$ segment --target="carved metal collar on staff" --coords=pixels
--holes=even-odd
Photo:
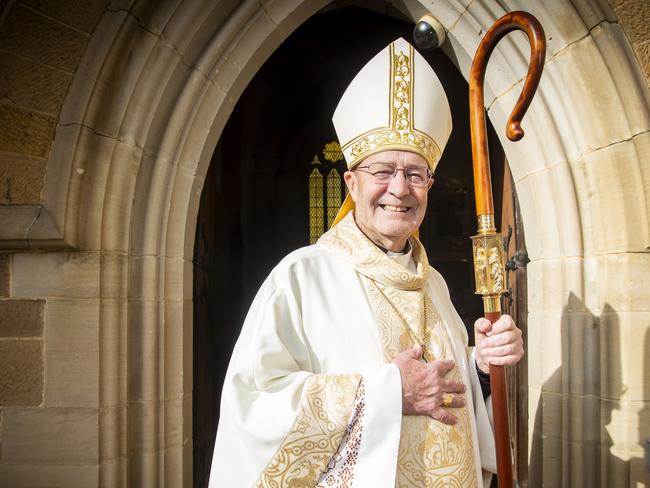
[[[518,141],[524,136],[521,121],[531,102],[541,77],[545,55],[545,37],[543,29],[535,17],[526,12],[514,11],[503,16],[489,29],[479,45],[471,68],[469,88],[470,98],[470,122],[474,179],[478,225],[478,234],[472,238],[476,283],[476,293],[483,296],[485,317],[493,323],[501,316],[501,296],[505,291],[504,251],[500,234],[496,232],[487,141],[483,88],[487,62],[498,41],[512,30],[522,30],[527,36],[531,45],[531,53],[528,71],[521,94],[508,120],[506,134],[511,141]],[[513,488],[513,481],[505,373],[504,366],[490,365],[490,378],[495,434],[499,487]]]

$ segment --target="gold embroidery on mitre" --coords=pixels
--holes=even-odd
[[[408,55],[402,51],[395,53],[395,48],[392,43],[389,48],[390,66],[389,115],[389,126],[376,128],[361,134],[343,146],[344,151],[349,149],[353,160],[349,165],[350,168],[358,162],[375,153],[386,150],[402,150],[413,151],[423,156],[433,172],[441,155],[441,151],[435,141],[427,133],[417,130],[414,126],[413,93],[415,80],[414,71],[414,50],[410,45]]]
[[[306,381],[294,424],[269,463],[255,484],[255,488],[298,487],[314,487],[336,452],[346,431],[354,403],[361,376],[356,374],[340,375],[315,374]]]
[[[430,298],[425,292],[428,263],[424,250],[417,239],[411,239],[417,273],[412,273],[379,250],[355,225],[352,213],[347,215],[339,224],[323,235],[319,241],[334,251],[347,256],[362,278],[378,328],[386,362],[391,362],[398,353],[421,342],[424,347],[427,360],[444,359],[460,360],[455,358],[447,327]],[[402,416],[402,420],[397,472],[397,488],[431,487],[475,487],[479,485],[475,463],[475,454],[472,439],[472,422],[468,405],[450,410],[459,420],[454,426],[444,424],[427,416]],[[456,366],[445,378],[461,381],[460,369]]]

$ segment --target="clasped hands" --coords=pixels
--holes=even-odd
[[[467,387],[461,382],[444,378],[455,366],[455,361],[441,358],[428,363],[422,361],[423,348],[418,346],[401,352],[392,360],[400,371],[402,386],[402,414],[407,415],[427,415],[450,426],[457,422],[457,417],[446,409],[465,406],[466,401],[464,394]],[[476,348],[475,353],[476,366],[488,374],[490,365],[514,365],[524,356],[522,332],[509,315],[503,315],[493,324],[484,318],[479,318],[474,324]]]

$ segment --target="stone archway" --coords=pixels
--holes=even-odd
[[[58,297],[62,285],[91,305],[96,328],[98,393],[87,413],[96,425],[98,483],[103,486],[188,486],[191,482],[191,259],[198,202],[209,160],[234,103],[257,69],[288,34],[329,1],[295,0],[167,3],[140,0],[128,8],[108,10],[96,29],[62,110],[47,174],[41,207],[17,246],[74,248],[70,251],[16,254],[13,261],[13,296]],[[544,23],[549,41],[546,73],[526,121],[527,137],[515,146],[501,136],[520,200],[529,253],[529,411],[542,413],[546,423],[529,437],[543,437],[539,480],[559,472],[564,479],[583,479],[589,459],[582,461],[573,446],[591,445],[622,460],[640,457],[641,447],[624,426],[631,423],[647,430],[637,419],[650,399],[649,379],[635,371],[646,353],[638,343],[638,322],[645,317],[649,242],[648,209],[650,128],[649,94],[630,47],[607,4],[588,2],[522,5]],[[413,20],[430,10],[450,31],[445,51],[467,79],[470,61],[483,32],[504,12],[496,0],[439,2],[396,0],[392,4]],[[501,128],[520,88],[528,50],[520,37],[505,40],[494,53],[487,77],[487,103],[493,126]],[[601,424],[578,428],[578,419],[602,408],[610,412],[609,440],[601,437]],[[616,354],[601,355],[600,341],[611,337],[614,324],[619,345],[628,349],[624,363]],[[46,285],[30,281],[27,274],[46,265],[53,273]],[[607,382],[609,370],[627,390]],[[644,476],[638,464],[626,476]],[[611,469],[601,465],[604,483]],[[544,455],[545,449],[557,452],[552,458]]]

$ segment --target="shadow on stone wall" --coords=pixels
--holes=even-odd
[[[639,411],[638,426],[638,444],[644,448],[650,449],[650,445],[645,444],[650,441],[650,337],[650,329],[645,332],[643,351],[644,359],[642,373],[642,379],[644,387],[643,396],[645,406]],[[631,459],[631,474],[632,482],[631,486],[650,488],[650,453],[646,452],[644,456]]]
[[[621,378],[621,357],[620,327],[618,314],[612,307],[606,304],[600,317],[591,313],[580,299],[571,292],[561,318],[561,365],[542,386],[541,396],[536,411],[530,459],[529,487],[555,487],[577,488],[642,486],[646,485],[630,485],[630,461],[616,454],[613,449],[613,441],[609,433],[615,427],[611,417],[621,408],[618,400],[626,389]],[[648,371],[647,359],[644,371]]]

